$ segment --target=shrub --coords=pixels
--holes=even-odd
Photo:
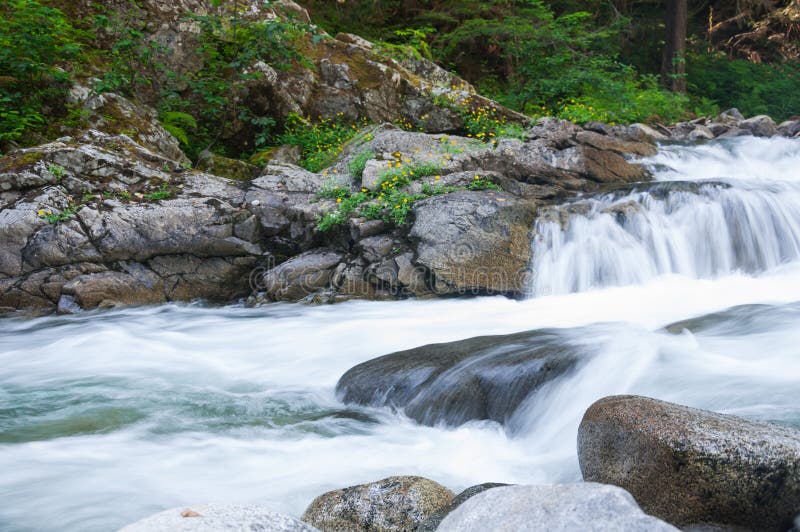
[[[368,161],[375,158],[375,153],[370,150],[363,150],[357,154],[349,164],[349,171],[352,176],[360,179],[363,175],[366,164]]]
[[[312,172],[318,172],[330,165],[340,154],[344,144],[360,132],[360,128],[368,125],[366,118],[357,124],[348,122],[341,113],[334,118],[330,119],[319,117],[315,120],[304,118],[296,114],[290,114],[287,119],[285,132],[277,138],[277,143],[301,146],[303,154],[300,165]]]
[[[48,106],[62,107],[69,83],[69,75],[59,66],[64,66],[78,55],[81,47],[77,40],[78,34],[60,10],[45,6],[34,0],[6,0],[0,7],[0,149],[6,142],[19,140],[30,132],[42,128],[45,124],[44,108]]]
[[[745,116],[767,114],[779,121],[800,113],[800,65],[796,63],[762,64],[737,59],[731,60],[722,54],[693,53],[688,55],[687,62],[689,92],[697,98],[705,98],[711,100],[723,108],[737,107]]]

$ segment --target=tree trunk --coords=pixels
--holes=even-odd
[[[667,0],[666,17],[666,37],[662,62],[662,81],[669,90],[676,92],[686,92],[686,65],[685,61],[688,14],[687,0]]]

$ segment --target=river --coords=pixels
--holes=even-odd
[[[109,531],[165,508],[208,502],[257,503],[298,517],[314,497],[327,490],[399,474],[420,474],[456,490],[482,482],[537,483],[579,480],[575,436],[582,413],[595,400],[610,394],[634,393],[756,419],[800,425],[800,144],[799,140],[742,138],[696,146],[666,146],[650,160],[660,183],[575,200],[538,221],[531,297],[520,302],[500,297],[396,302],[352,302],[331,306],[276,304],[256,309],[176,305],[91,312],[76,315],[0,320],[0,531]],[[387,353],[424,344],[544,328],[561,328],[565,338],[594,354],[579,370],[541,388],[504,425],[476,421],[458,428],[420,426],[389,410],[343,406],[333,390],[340,375],[356,364]]]

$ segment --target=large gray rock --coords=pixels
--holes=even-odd
[[[778,127],[778,130],[781,135],[788,137],[794,137],[800,134],[800,120],[790,120],[782,122]]]
[[[409,235],[416,247],[416,262],[428,268],[435,277],[436,283],[435,289],[440,293],[496,292],[503,293],[520,293],[525,289],[531,252],[530,235],[536,211],[536,204],[499,191],[467,191],[429,198],[414,205],[414,221]]]
[[[490,489],[503,486],[507,486],[507,484],[497,483],[485,483],[469,487],[457,495],[449,506],[432,515],[417,527],[415,532],[435,532],[445,517],[451,513],[469,499],[480,493]]]
[[[261,280],[262,286],[268,297],[274,301],[297,301],[328,286],[337,265],[341,262],[343,255],[334,251],[320,249],[307,252],[293,258],[268,271]]]
[[[302,520],[324,531],[365,531],[380,532],[413,530],[430,516],[450,504],[453,499],[453,492],[431,480],[413,476],[388,477],[377,482],[355,486],[329,492],[317,497],[304,513]]]
[[[546,383],[573,369],[580,359],[581,349],[572,347],[557,331],[544,330],[501,336],[488,336],[448,343],[430,345],[383,356],[353,367],[342,376],[337,385],[337,394],[345,403],[400,408],[410,418],[427,425],[442,423],[457,425],[473,420],[493,420],[503,424],[525,399]]]
[[[441,532],[521,532],[525,531],[558,532],[586,531],[609,532],[678,532],[676,528],[658,519],[644,514],[629,493],[617,487],[592,483],[543,486],[510,486],[491,489],[472,497],[445,518],[437,530]]]
[[[752,135],[760,137],[770,137],[775,135],[778,133],[778,129],[774,121],[768,115],[759,115],[742,121],[738,123],[739,128],[749,131]]]
[[[636,396],[616,396],[602,399],[588,409],[578,430],[578,449],[581,468],[585,480],[614,484],[627,489],[647,512],[680,526],[698,523],[710,523],[764,530],[784,531],[791,527],[793,518],[800,512],[800,431]]]
[[[118,532],[240,532],[249,531],[272,532],[319,532],[316,528],[291,517],[277,513],[263,507],[248,505],[205,504],[197,506],[174,508],[151,516],[124,527]]]

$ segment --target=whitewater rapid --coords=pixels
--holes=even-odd
[[[534,232],[531,294],[535,296],[584,291],[612,286],[639,284],[666,274],[678,274],[693,278],[713,278],[738,272],[755,275],[800,260],[800,152],[796,139],[754,139],[749,137],[732,139],[693,147],[667,146],[649,161],[657,181],[576,200],[548,210],[537,221]]]
[[[327,490],[399,474],[420,474],[456,490],[482,482],[535,483],[579,480],[575,436],[581,415],[594,400],[609,394],[635,393],[752,418],[800,426],[800,352],[800,261],[788,251],[747,255],[760,260],[751,267],[735,253],[727,264],[713,243],[724,238],[716,225],[697,223],[698,204],[707,204],[707,219],[728,220],[711,212],[731,194],[755,209],[760,200],[787,213],[784,222],[749,227],[754,232],[786,230],[779,243],[796,241],[794,186],[800,182],[797,141],[746,139],[694,147],[665,147],[651,160],[666,194],[628,190],[579,201],[605,203],[635,196],[642,222],[665,223],[677,257],[686,254],[692,267],[661,268],[646,240],[627,242],[656,266],[631,253],[640,278],[602,276],[601,282],[573,287],[555,272],[545,280],[551,288],[521,302],[498,297],[431,301],[351,302],[333,306],[273,305],[257,309],[179,305],[94,312],[72,316],[0,320],[0,477],[0,530],[108,531],[162,509],[208,502],[258,503],[298,517],[315,496]],[[591,346],[592,355],[579,371],[539,389],[502,427],[491,422],[473,423],[457,428],[420,426],[388,410],[343,406],[333,394],[339,376],[356,364],[400,349],[488,334],[503,334],[546,327],[558,327],[571,342]],[[576,240],[569,264],[602,263],[602,251],[612,245],[614,254],[629,251],[605,231],[595,231],[604,246]],[[606,220],[599,205],[569,211],[597,229],[622,219]],[[759,217],[737,217],[740,232]],[[714,261],[690,256],[699,245]],[[683,234],[679,219],[688,216]],[[694,238],[691,231],[712,231]]]

